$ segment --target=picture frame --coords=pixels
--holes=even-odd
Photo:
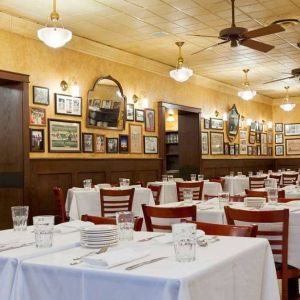
[[[46,126],[46,111],[44,108],[34,107],[30,107],[30,112],[29,125],[32,126]]]
[[[46,106],[49,105],[49,89],[45,87],[37,86],[33,86],[33,104],[46,105]]]
[[[261,143],[261,136],[259,132],[256,132],[255,142],[257,143]]]
[[[82,152],[87,153],[93,153],[94,151],[94,138],[93,133],[82,133]]]
[[[284,124],[284,132],[285,136],[295,136],[300,135],[300,123],[290,123],[288,124]]]
[[[228,113],[228,119],[227,134],[229,141],[234,141],[238,133],[239,129],[240,114],[238,112],[235,104],[234,104]]]
[[[257,129],[259,132],[263,132],[264,127],[263,124],[264,123],[258,123],[257,125]]]
[[[136,109],[135,110],[135,121],[138,122],[144,122],[145,120],[144,114],[144,110]]]
[[[144,153],[147,154],[158,154],[158,137],[156,136],[144,136]]]
[[[250,132],[256,132],[257,127],[257,123],[258,122],[255,121],[251,122],[250,127]]]
[[[240,142],[241,147],[243,144],[243,146],[247,146],[247,140],[245,139],[241,139]]]
[[[120,134],[119,137],[119,153],[128,153],[129,149],[129,136],[124,134]]]
[[[126,120],[129,121],[134,121],[134,104],[132,104],[128,103],[126,106]]]
[[[300,138],[296,138],[292,139],[286,139],[285,141],[286,155],[300,155]]]
[[[275,133],[275,144],[283,144],[283,133]]]
[[[229,155],[229,143],[224,143],[224,155]]]
[[[260,151],[262,156],[267,156],[268,154],[268,149],[267,144],[262,144],[261,147]]]
[[[252,146],[252,154],[253,156],[257,156],[258,155],[257,150],[257,146]]]
[[[267,144],[267,133],[260,133],[260,140],[261,144]]]
[[[254,132],[250,132],[249,135],[249,144],[255,144],[256,138],[256,133]]]
[[[247,131],[245,130],[241,130],[239,131],[240,139],[241,140],[246,140],[247,138]]]
[[[48,152],[74,153],[81,152],[81,122],[65,120],[52,119],[48,119]]]
[[[260,156],[261,154],[261,146],[259,145],[256,146],[257,150],[257,155]]]
[[[105,135],[103,135],[95,134],[94,146],[96,154],[97,153],[105,153],[106,151],[106,140]]]
[[[45,151],[44,144],[44,129],[34,129],[30,128],[30,152],[43,152]]]
[[[210,132],[210,144],[211,154],[214,155],[220,155],[224,153],[224,133],[222,132]]]
[[[101,107],[101,108],[106,109],[112,109],[113,105],[113,101],[111,100],[102,100]]]
[[[106,138],[106,152],[109,153],[118,153],[118,138]]]
[[[235,145],[233,144],[229,144],[229,155],[235,155]]]
[[[251,146],[247,146],[247,155],[249,156],[253,155],[252,150],[253,147]]]
[[[214,118],[210,118],[210,127],[211,129],[222,130],[224,129],[224,123],[223,119]]]
[[[283,132],[283,123],[275,123],[275,132]]]
[[[155,110],[151,109],[146,109],[144,110],[145,118],[145,131],[148,132],[154,132],[155,130]]]
[[[129,134],[130,138],[129,140],[130,144],[129,151],[130,149],[130,153],[136,153],[138,154],[143,152],[142,149],[143,145],[142,138],[142,125],[133,124],[129,124]]]
[[[268,147],[268,156],[273,156],[273,147]]]
[[[243,146],[241,143],[240,147],[239,151],[240,149],[239,154],[242,155],[247,155],[247,144],[243,144]]]
[[[283,156],[284,154],[284,146],[282,145],[275,145],[275,156]]]
[[[272,132],[268,132],[267,135],[267,142],[268,144],[272,144],[273,142],[273,133]]]
[[[210,129],[210,119],[204,119],[204,129]]]
[[[209,153],[209,141],[208,132],[203,132],[201,133],[202,145],[202,155],[208,155]]]
[[[55,114],[60,115],[68,115],[80,117],[82,116],[82,98],[80,97],[74,97],[70,95],[61,94],[55,93]]]
[[[235,155],[239,155],[240,153],[240,145],[236,143],[234,145],[234,153]]]

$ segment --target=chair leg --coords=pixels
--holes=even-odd
[[[288,281],[288,294],[290,299],[297,299],[297,295],[299,300],[300,299],[299,292],[299,278],[290,278]]]
[[[282,295],[281,300],[289,300],[288,295],[288,279],[283,276],[282,277]]]

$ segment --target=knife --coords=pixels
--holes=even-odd
[[[157,258],[146,261],[133,265],[130,266],[125,268],[125,270],[132,270],[139,267],[149,264],[162,260],[167,258],[169,257],[160,257],[158,258]]]

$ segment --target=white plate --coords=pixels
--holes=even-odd
[[[114,246],[118,244],[118,241],[117,241],[113,243],[100,244],[96,244],[82,243],[81,244],[82,247],[91,248],[99,248],[105,246]]]
[[[96,225],[92,227],[87,228],[83,228],[80,230],[87,232],[85,231],[91,232],[108,231],[117,230],[117,225],[100,224],[99,224],[97,225]]]
[[[116,236],[113,237],[105,239],[101,238],[100,239],[96,238],[98,239],[93,239],[82,237],[79,239],[86,241],[90,242],[89,241],[93,242],[95,241],[100,242],[104,242],[109,241],[116,240],[119,238]]]

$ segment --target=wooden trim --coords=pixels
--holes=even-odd
[[[167,102],[163,102],[161,101],[157,103],[159,103],[159,106],[164,107],[168,109],[176,109],[178,110],[190,112],[197,113],[201,114],[201,109],[199,108],[191,107],[183,105],[176,104]]]
[[[18,82],[29,83],[29,75],[19,73],[8,71],[0,70],[0,78],[3,79]],[[28,91],[28,88],[27,89]],[[28,105],[28,102],[27,103]]]

